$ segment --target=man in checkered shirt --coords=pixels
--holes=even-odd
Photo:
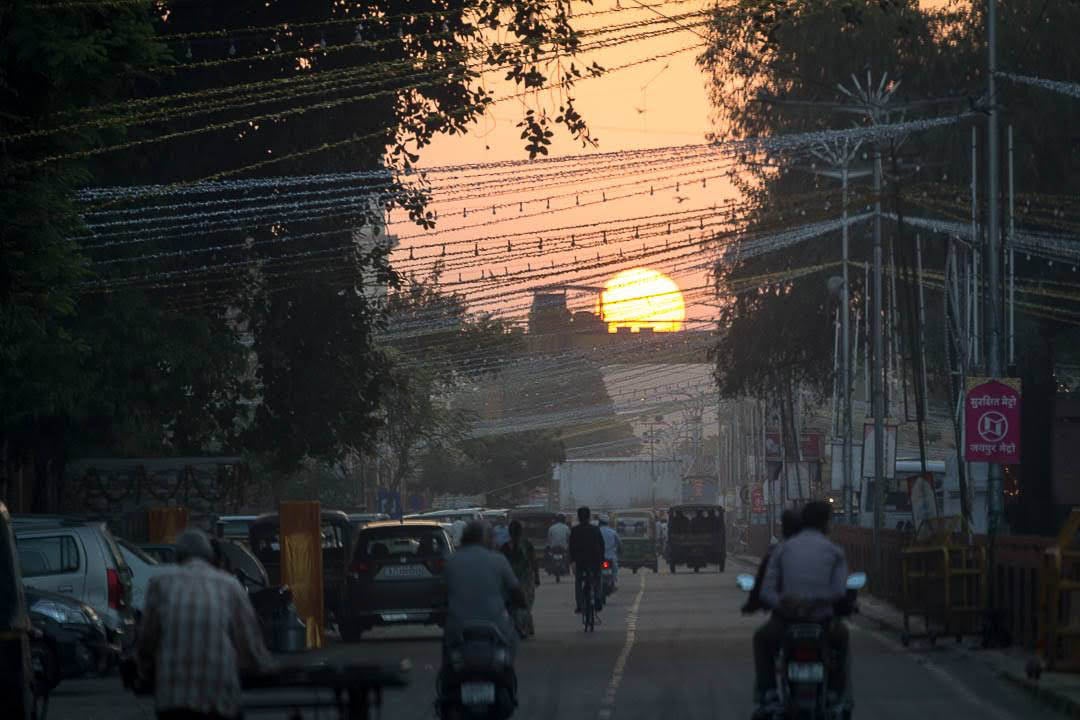
[[[140,674],[154,679],[156,711],[160,720],[223,720],[239,717],[241,710],[240,670],[268,670],[273,661],[263,642],[259,626],[246,592],[236,579],[214,567],[212,546],[206,534],[196,530],[187,530],[179,536],[176,542],[178,566],[172,571],[152,578],[147,591],[137,650]]]

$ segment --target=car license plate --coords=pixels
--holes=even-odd
[[[824,681],[824,665],[821,663],[789,663],[788,668],[788,677],[790,681],[801,683],[819,683]]]
[[[376,577],[378,579],[408,579],[430,577],[430,572],[423,565],[417,564],[407,564],[403,565],[388,565],[382,568]]]
[[[379,616],[384,622],[393,623],[404,622],[408,621],[409,617],[407,613],[384,613]]]
[[[495,685],[492,683],[463,683],[461,686],[461,700],[464,705],[492,705],[495,701]]]

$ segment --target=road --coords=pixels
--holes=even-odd
[[[745,618],[737,610],[744,597],[734,586],[735,566],[726,573],[622,574],[620,588],[605,611],[595,634],[585,635],[572,611],[570,585],[547,582],[538,589],[536,609],[537,638],[522,644],[518,662],[521,706],[515,717],[524,720],[656,720],[667,717],[682,720],[750,717],[752,674],[751,635],[763,617]],[[980,663],[946,648],[903,650],[895,640],[857,620],[852,631],[856,716],[878,720],[1018,720],[1056,717],[1019,690],[1001,681]],[[398,720],[430,719],[439,652],[439,634],[435,629],[405,627],[374,631],[359,645],[368,657],[386,660],[410,659],[413,665],[411,687],[386,694],[383,717]],[[125,695],[114,677],[64,682],[55,692],[48,720],[150,720],[153,716],[151,703]]]

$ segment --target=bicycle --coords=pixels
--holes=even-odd
[[[597,619],[598,607],[596,585],[594,585],[598,580],[598,576],[594,573],[586,573],[582,581],[582,592],[584,596],[581,616],[585,632],[594,632]]]

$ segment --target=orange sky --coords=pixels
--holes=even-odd
[[[436,232],[423,232],[399,215],[391,217],[391,231],[403,238],[393,260],[397,269],[426,276],[441,258],[448,268],[442,277],[447,286],[469,296],[474,310],[495,310],[506,317],[524,320],[531,297],[529,288],[546,281],[598,286],[621,270],[645,264],[671,276],[686,294],[687,328],[702,327],[716,316],[706,266],[716,252],[699,252],[693,257],[619,261],[621,251],[627,256],[690,240],[691,233],[677,233],[609,244],[567,238],[575,233],[555,228],[675,212],[703,211],[738,196],[720,168],[699,164],[693,167],[656,166],[635,176],[613,174],[535,190],[448,201],[445,192],[436,193],[434,208],[441,214]],[[550,150],[553,156],[666,147],[704,142],[711,125],[705,75],[694,63],[704,41],[699,27],[581,55],[579,65],[595,61],[608,68],[679,50],[685,52],[581,82],[574,92],[578,107],[601,142],[597,150],[585,150],[561,133]],[[420,167],[429,167],[523,159],[527,156],[515,125],[525,110],[522,100],[499,103],[465,136],[442,136],[422,152]],[[625,11],[580,18],[578,29],[659,19],[656,10],[668,16],[707,9],[712,0],[649,0],[654,10],[637,7],[635,0],[597,0],[596,4],[576,3],[578,13],[621,8]],[[497,96],[515,93],[515,87],[495,72],[485,79]],[[595,295],[584,291],[571,293],[571,310],[596,308]],[[681,184],[647,194],[650,175],[657,186]],[[605,189],[608,195],[634,194],[625,200],[603,200]],[[939,6],[949,0],[924,0],[924,6]],[[514,273],[532,273],[534,279],[518,279]],[[535,279],[546,266],[550,276]],[[636,179],[645,184],[627,185]]]
[[[686,267],[703,264],[704,258],[641,262],[617,262],[600,270],[587,267],[641,252],[643,242],[651,249],[662,247],[666,237],[570,250],[565,231],[553,234],[564,239],[562,250],[542,252],[539,240],[555,228],[677,211],[703,210],[735,195],[725,178],[709,180],[703,189],[700,178],[718,176],[715,167],[707,174],[700,167],[683,175],[676,169],[659,167],[649,173],[658,185],[672,185],[681,176],[694,182],[645,195],[649,182],[629,187],[629,175],[613,174],[585,182],[489,198],[475,197],[464,202],[435,199],[440,216],[439,230],[425,234],[402,217],[392,218],[391,231],[403,237],[394,258],[396,267],[424,274],[441,254],[429,246],[462,240],[477,241],[480,254],[447,261],[444,281],[474,297],[474,309],[497,309],[510,317],[524,319],[531,296],[526,290],[539,282],[574,282],[593,286],[629,267],[644,263],[673,277],[686,294],[688,327],[714,317],[705,270]],[[579,64],[597,63],[611,67],[678,50],[685,52],[581,82],[574,94],[579,109],[601,142],[597,150],[586,150],[561,133],[552,147],[552,156],[673,146],[703,142],[710,127],[705,77],[694,62],[704,41],[695,31],[681,30],[662,37],[640,40],[581,56]],[[496,104],[484,119],[465,136],[440,138],[422,153],[421,167],[526,159],[516,123],[524,111],[520,100]],[[649,9],[636,9],[580,19],[578,29],[661,19]],[[709,0],[691,0],[655,6],[667,16],[708,8]],[[560,274],[539,280],[516,281],[513,273],[550,266],[553,260]],[[635,7],[633,0],[599,0],[595,5],[575,4],[578,12]],[[595,309],[595,299],[586,292],[571,295],[571,309]],[[487,78],[496,96],[513,93],[514,87],[496,76]],[[524,232],[537,237],[513,238],[508,251],[505,239],[493,240],[489,236]],[[604,201],[603,196],[637,192],[637,197]],[[454,227],[484,222],[483,227],[453,231]],[[677,27],[667,22],[652,28]],[[503,279],[488,280],[492,272]],[[493,214],[491,204],[501,205]],[[549,239],[549,248],[559,244]]]

